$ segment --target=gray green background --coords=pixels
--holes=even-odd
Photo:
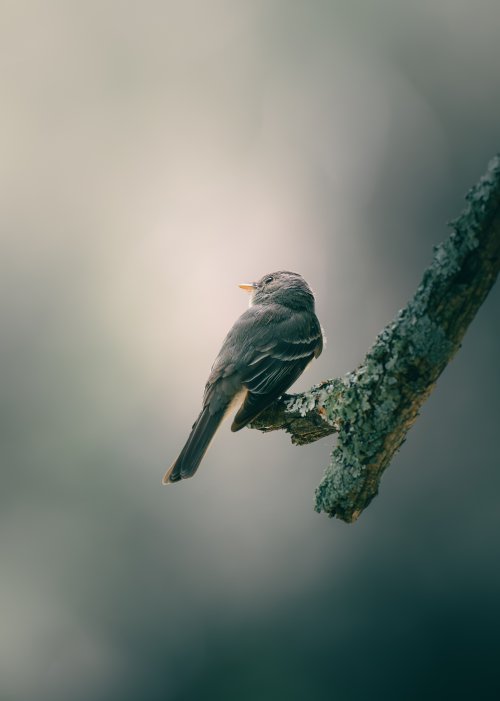
[[[2,5],[0,27],[0,258],[2,483],[0,493],[0,698],[10,701],[188,701],[202,699],[256,701],[498,698],[500,649],[499,454],[500,288],[494,288],[382,483],[381,494],[352,527],[313,513],[313,494],[329,458],[331,440],[295,449],[284,434],[231,433],[226,423],[193,481],[161,488],[161,475],[180,449],[199,408],[204,382],[225,333],[248,301],[235,285],[279,268],[301,271],[317,293],[317,311],[329,339],[324,352],[295,386],[300,389],[356,367],[376,335],[413,293],[436,245],[447,233],[447,222],[461,211],[464,195],[500,147],[500,3],[484,0],[300,2],[288,0],[154,2],[9,0]]]

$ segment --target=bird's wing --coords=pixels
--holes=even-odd
[[[273,324],[262,333],[262,324],[259,325],[259,333],[246,353],[245,362],[239,369],[242,383],[248,390],[244,403],[236,415],[231,428],[234,431],[240,430],[251,421],[294,383],[312,359],[319,356],[322,350],[323,340],[321,328],[315,314],[289,313],[283,317],[273,317]]]

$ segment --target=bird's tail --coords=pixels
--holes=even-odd
[[[189,437],[184,447],[178,457],[163,477],[163,484],[173,483],[193,476],[195,473],[218,427],[224,416],[224,410],[211,414],[208,406],[205,406],[193,426]]]

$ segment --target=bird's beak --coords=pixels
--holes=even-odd
[[[256,287],[256,284],[254,283],[243,283],[238,285],[240,288],[249,293],[253,291]]]

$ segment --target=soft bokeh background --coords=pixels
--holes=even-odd
[[[383,481],[381,493],[355,526],[314,514],[312,495],[330,455],[331,440],[295,449],[284,434],[221,431],[195,479],[166,490],[160,478],[181,447],[199,407],[204,382],[225,333],[248,302],[235,285],[281,267],[300,271],[316,290],[318,314],[329,338],[324,354],[297,384],[299,389],[354,368],[380,330],[414,292],[435,245],[447,234],[446,221],[460,213],[466,189],[476,181],[500,145],[500,4],[495,0],[350,1],[236,0],[156,2],[6,0],[0,24],[1,372],[2,487],[0,493],[0,696],[7,701],[229,700],[494,698],[498,693],[500,589],[499,427],[500,289],[495,287]]]

